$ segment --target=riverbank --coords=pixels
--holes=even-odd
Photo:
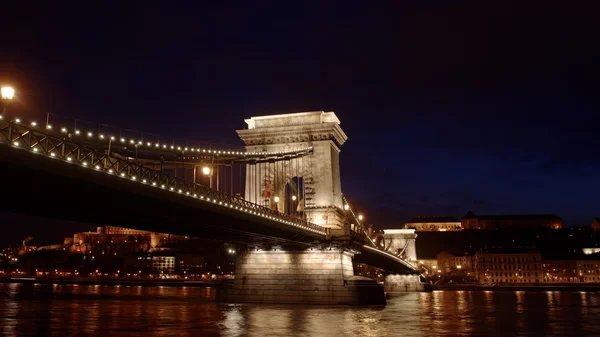
[[[174,286],[179,287],[183,286],[190,287],[213,287],[218,285],[221,281],[189,280],[169,280],[147,279],[111,279],[89,278],[74,278],[22,277],[0,277],[0,283],[20,283],[43,284],[67,284],[90,285],[112,285],[135,286]]]
[[[457,291],[461,290],[470,291],[587,291],[600,292],[600,284],[572,284],[532,284],[510,285],[492,285],[464,284],[456,284],[452,285],[448,284],[438,285],[431,285],[432,290],[453,290]]]

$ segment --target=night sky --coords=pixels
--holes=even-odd
[[[238,147],[242,144],[234,130],[247,127],[243,119],[258,115],[317,110],[335,111],[349,137],[341,152],[342,188],[351,201],[376,227],[396,227],[416,215],[462,216],[471,209],[475,214],[554,213],[562,217],[567,225],[586,225],[600,213],[598,195],[600,188],[599,90],[600,86],[598,5],[576,1],[456,1],[331,2],[310,7],[306,1],[260,2],[209,8],[200,1],[163,2],[161,7],[148,2],[86,2],[34,4],[22,1],[1,2],[0,83],[15,85],[20,100],[11,105],[11,114],[43,121],[46,112],[157,134]],[[47,235],[38,221],[26,220],[29,235]],[[21,239],[25,229],[3,237]]]

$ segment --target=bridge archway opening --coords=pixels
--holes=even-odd
[[[305,216],[304,212],[305,204],[305,187],[304,178],[301,176],[294,176],[288,180],[284,188],[284,194],[283,198],[284,204],[284,213],[290,215],[300,218],[304,218]]]

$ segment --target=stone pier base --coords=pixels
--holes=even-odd
[[[319,304],[330,305],[342,304],[347,305],[382,305],[386,303],[383,287],[373,280],[366,278],[354,276],[352,260],[353,256],[350,252],[343,250],[309,250],[303,251],[257,250],[240,252],[237,260],[235,278],[232,282],[224,283],[217,291],[217,300],[226,302]]]
[[[385,277],[384,287],[385,291],[388,296],[392,296],[399,293],[410,292],[414,292],[427,291],[428,289],[427,285],[423,281],[420,275],[389,275]]]

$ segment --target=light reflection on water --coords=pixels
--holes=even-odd
[[[213,303],[215,292],[213,288],[68,285],[40,285],[0,284],[0,336],[238,336],[432,336],[451,335],[474,336],[527,336],[531,335],[560,336],[580,336],[593,335],[600,331],[600,325],[595,318],[600,314],[600,293],[584,292],[436,291],[429,293],[408,293],[390,300],[385,308],[332,307],[287,305],[229,304]]]

